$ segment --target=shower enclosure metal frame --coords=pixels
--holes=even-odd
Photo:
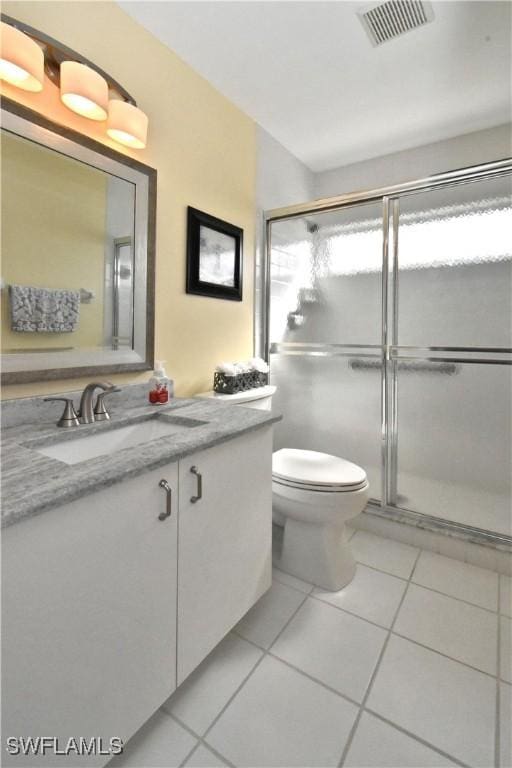
[[[263,310],[259,337],[261,354],[270,362],[269,320],[271,293],[271,227],[274,222],[298,218],[308,215],[335,211],[361,204],[382,202],[383,235],[381,300],[382,304],[382,330],[381,345],[341,344],[291,342],[280,344],[289,354],[331,356],[350,356],[357,347],[364,357],[381,357],[381,433],[382,485],[380,502],[370,501],[369,507],[373,513],[391,519],[469,539],[477,543],[490,545],[509,550],[512,546],[512,536],[490,531],[399,507],[396,503],[398,429],[397,418],[397,367],[400,360],[418,360],[436,362],[512,365],[512,348],[494,347],[433,346],[429,347],[404,346],[398,344],[398,239],[400,198],[436,189],[451,187],[512,174],[512,157],[501,160],[456,170],[401,184],[343,195],[270,210],[264,213],[265,245],[262,267],[263,295]]]

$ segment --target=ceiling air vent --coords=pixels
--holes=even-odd
[[[434,16],[431,4],[420,0],[388,0],[382,3],[375,3],[358,12],[361,21],[373,45],[377,46],[405,33],[431,22]]]

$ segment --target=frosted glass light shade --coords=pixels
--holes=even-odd
[[[146,114],[130,103],[115,99],[109,101],[109,111],[107,125],[107,134],[116,141],[129,147],[137,149],[145,149],[147,138],[148,118]]]
[[[42,50],[36,42],[19,30],[2,21],[1,25],[0,50],[0,79],[4,80],[15,86],[27,91],[39,92],[43,89],[44,73],[44,55]]]
[[[72,61],[63,61],[60,67],[60,89],[62,102],[70,109],[80,115],[93,120],[102,121],[107,119],[108,99],[108,86],[106,80],[97,72],[86,65]]]

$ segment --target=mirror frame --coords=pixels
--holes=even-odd
[[[31,124],[30,136],[9,127],[3,128],[14,134],[88,164],[106,172],[112,172],[112,162],[126,167],[128,180],[136,184],[135,239],[134,261],[141,257],[141,252],[146,251],[145,288],[145,338],[140,340],[139,347],[144,354],[144,360],[131,362],[76,365],[68,367],[1,372],[1,383],[8,385],[111,373],[122,373],[151,370],[154,366],[155,284],[156,208],[157,173],[155,169],[140,162],[74,130],[56,123],[21,104],[3,96],[1,100],[1,110]],[[147,201],[147,208],[139,215],[137,205]],[[73,144],[78,145],[77,152],[70,153]],[[79,157],[81,147],[87,159]],[[14,122],[7,114],[7,123]],[[140,174],[140,183],[133,180]],[[135,295],[138,290],[135,283]]]

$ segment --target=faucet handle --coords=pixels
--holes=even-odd
[[[70,427],[79,426],[80,423],[74,407],[73,399],[62,397],[48,397],[43,400],[46,401],[62,401],[66,403],[63,413],[57,424],[58,427]]]
[[[104,397],[111,394],[121,392],[121,389],[113,385],[110,389],[104,391],[98,394],[96,402],[94,409],[94,417],[95,421],[110,420],[110,415],[106,409],[104,402]]]

